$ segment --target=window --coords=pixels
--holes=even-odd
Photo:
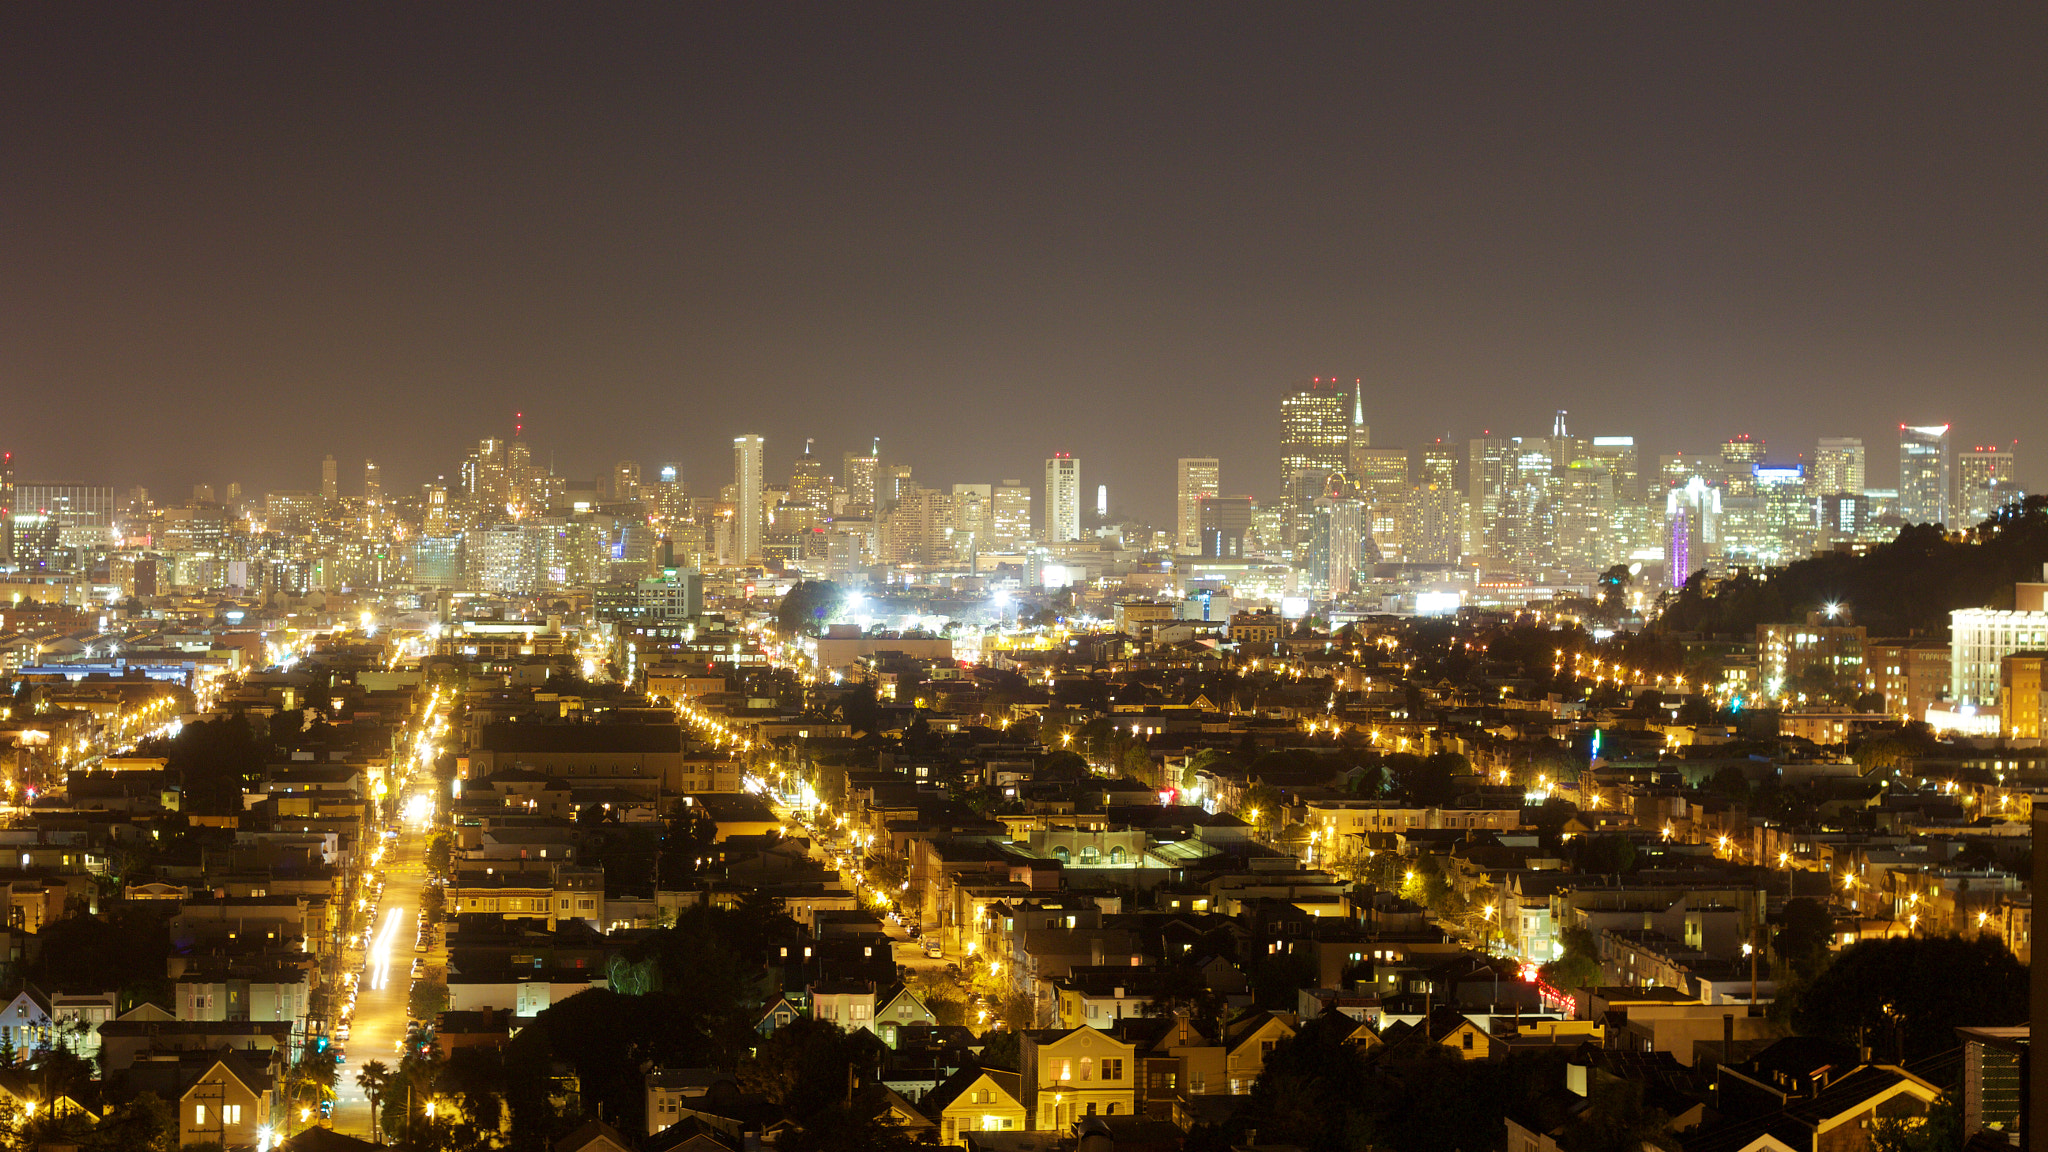
[[[1071,1081],[1073,1078],[1073,1063],[1071,1059],[1062,1059],[1060,1063],[1060,1070],[1059,1079],[1062,1081]]]
[[[1107,1081],[1119,1081],[1123,1079],[1123,1062],[1121,1058],[1107,1058],[1102,1061],[1102,1080]]]
[[[1086,1106],[1086,1114],[1092,1116],[1097,1114],[1097,1103],[1090,1101]]]
[[[205,1104],[199,1104],[195,1106],[195,1127],[203,1128],[206,1124],[206,1120],[207,1110]]]
[[[1081,1079],[1084,1083],[1093,1079],[1094,1061],[1092,1057],[1083,1057],[1080,1062],[1081,1074]]]
[[[221,1110],[223,1114],[223,1120],[225,1124],[233,1125],[241,1123],[242,1106],[238,1104],[224,1105]]]
[[[1461,1038],[1461,1045],[1463,1050],[1470,1051],[1474,1048],[1474,1037],[1471,1031],[1467,1030],[1462,1033]]]

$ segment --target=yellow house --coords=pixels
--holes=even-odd
[[[1137,1067],[1136,1047],[1095,1028],[1024,1032],[1021,1050],[1027,1109],[1037,1130],[1063,1130],[1083,1116],[1134,1114]]]
[[[1292,1038],[1297,1031],[1287,1020],[1270,1013],[1260,1013],[1240,1020],[1229,1029],[1226,1044],[1225,1069],[1230,1095],[1248,1094],[1264,1068],[1266,1060],[1280,1043]]]
[[[235,1054],[223,1050],[186,1088],[179,1100],[180,1144],[216,1143],[229,1148],[255,1146],[271,1123],[272,1081],[267,1073],[255,1071]]]
[[[926,1111],[937,1120],[940,1144],[965,1146],[964,1133],[970,1131],[1001,1131],[1024,1130],[1028,1129],[1028,1114],[1021,1098],[1021,1078],[1018,1073],[969,1067],[955,1074],[922,1101]]]

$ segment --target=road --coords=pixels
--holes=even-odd
[[[377,869],[385,883],[382,901],[374,911],[374,932],[368,949],[349,1039],[344,1044],[345,1057],[337,1078],[337,1096],[332,1125],[338,1132],[368,1138],[370,1134],[370,1108],[355,1080],[366,1062],[378,1059],[395,1072],[408,1023],[409,999],[420,896],[427,877],[423,859],[428,826],[407,819]]]

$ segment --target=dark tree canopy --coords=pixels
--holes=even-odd
[[[1792,1018],[1799,1031],[1851,1044],[1866,1041],[1878,1057],[1910,1063],[1955,1047],[1955,1028],[1965,1026],[2002,1026],[2026,1022],[2028,1011],[2028,972],[1999,940],[1988,936],[1969,941],[1954,937],[1905,937],[1861,941],[1848,947],[1799,994]]]

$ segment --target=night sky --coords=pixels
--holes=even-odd
[[[765,434],[773,478],[811,435],[831,460],[877,435],[928,484],[1042,477],[1045,456],[1067,450],[1132,513],[1169,520],[1174,457],[1221,455],[1226,492],[1277,491],[1277,393],[1314,375],[1364,378],[1375,443],[1547,431],[1559,406],[1582,434],[1635,433],[1651,454],[1753,432],[1789,461],[1820,435],[1865,436],[1875,485],[1895,478],[1897,423],[1955,422],[1958,445],[2020,438],[2022,482],[2047,487],[2048,5],[1738,5],[493,4],[0,6],[0,445],[15,451],[21,480],[141,483],[176,501],[194,481],[311,489],[322,453],[340,456],[348,492],[374,455],[394,488],[453,472],[464,449],[524,409],[537,456],[589,476],[622,457],[677,463],[700,492],[730,480],[732,436]]]

